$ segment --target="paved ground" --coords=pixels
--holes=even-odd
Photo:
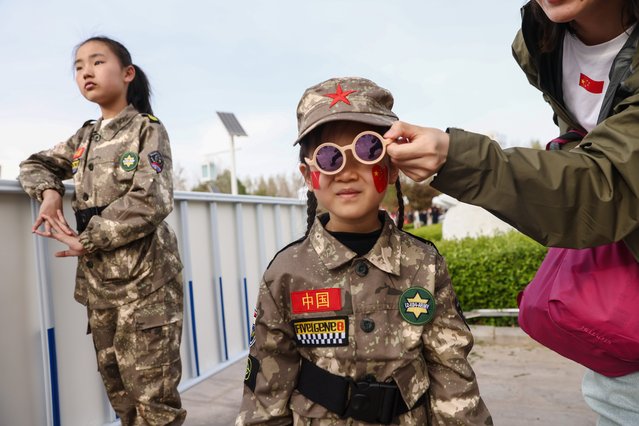
[[[515,328],[472,327],[477,341],[469,357],[477,375],[482,395],[492,414],[496,425],[519,426],[537,425],[554,426],[594,426],[597,418],[581,398],[581,380],[584,368],[537,344]],[[240,361],[182,394],[184,406],[188,411],[186,426],[232,426],[239,407],[245,363]]]

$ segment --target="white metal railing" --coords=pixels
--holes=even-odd
[[[52,253],[61,249],[59,243],[34,236],[29,232],[40,206],[25,195],[16,181],[0,180],[0,229],[6,253],[0,256],[1,283],[0,288],[0,320],[4,327],[1,341],[5,348],[0,353],[0,425],[91,425],[118,424],[109,404],[96,369],[95,356],[90,336],[86,336],[86,310],[72,298],[76,263],[75,259],[55,259]],[[188,389],[246,355],[249,337],[250,309],[255,305],[259,281],[268,261],[283,245],[302,236],[305,226],[305,207],[303,202],[295,199],[188,192],[175,192],[175,211],[166,219],[177,234],[184,267],[185,316],[182,347],[183,375],[179,390]],[[70,224],[76,222],[71,217],[70,196],[66,196],[64,209]],[[72,187],[67,185],[67,194],[72,193]]]
[[[519,308],[504,308],[502,309],[477,309],[464,312],[464,318],[469,319],[483,317],[517,317],[519,312]]]

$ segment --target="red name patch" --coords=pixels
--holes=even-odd
[[[311,290],[294,292],[291,293],[291,299],[292,313],[296,314],[300,313],[330,311],[336,311],[341,310],[342,306],[341,299],[341,289],[337,288],[328,288],[326,289]]]

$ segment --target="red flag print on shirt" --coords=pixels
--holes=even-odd
[[[579,85],[589,92],[595,94],[601,94],[603,91],[604,81],[600,81],[594,80],[582,73],[580,73]]]

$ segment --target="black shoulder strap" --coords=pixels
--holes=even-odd
[[[426,244],[431,246],[435,249],[438,254],[440,254],[436,246],[432,241],[422,238],[403,230],[402,228],[401,232],[408,235],[413,238],[418,240]]]
[[[82,126],[82,127],[86,127],[86,126],[94,124],[96,121],[97,120],[91,119],[86,121],[85,121],[83,125]]]
[[[290,243],[277,252],[273,257],[269,263],[267,267],[267,269],[269,268],[277,256],[278,255],[283,251],[292,246],[300,243],[306,239],[306,236],[304,236]]]

